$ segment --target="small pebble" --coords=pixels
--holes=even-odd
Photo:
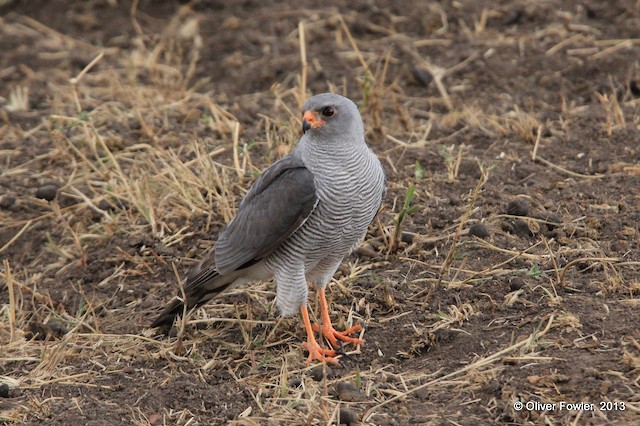
[[[333,372],[331,367],[325,364],[321,364],[309,370],[309,373],[311,377],[314,381],[319,381],[323,380],[326,370],[326,377],[328,378],[332,377]]]
[[[0,208],[5,209],[7,209],[12,206],[15,202],[17,198],[15,194],[13,193],[7,193],[0,196]]]
[[[336,385],[335,389],[338,397],[341,401],[350,402],[361,402],[367,400],[366,396],[361,393],[352,383],[346,382],[341,382]]]
[[[358,423],[358,417],[357,413],[350,409],[349,408],[341,407],[339,411],[339,420],[337,424],[350,426]]]
[[[408,244],[412,244],[414,239],[414,235],[411,233],[406,232],[402,232],[401,236],[401,240],[406,243]]]
[[[302,380],[298,377],[293,377],[295,378],[291,378],[288,382],[288,387],[292,388],[296,388],[300,386],[302,384]]]
[[[25,334],[26,339],[33,339],[42,341],[47,339],[50,334],[50,329],[45,325],[38,322],[34,322],[29,325],[29,330]]]
[[[0,384],[0,397],[3,398],[9,398],[9,388],[8,384],[4,383],[2,384]]]
[[[527,225],[531,234],[535,235],[540,234],[544,227],[544,229],[545,233],[547,230],[546,224],[542,224],[542,227],[540,222],[536,221],[529,221],[531,222],[527,222]]]
[[[425,87],[429,86],[433,80],[433,77],[431,73],[417,66],[412,66],[411,71],[412,75],[416,82]]]
[[[506,232],[512,234],[516,233],[515,232],[513,224],[513,222],[509,220],[508,220],[501,223],[501,229]]]
[[[528,216],[529,210],[530,209],[529,204],[525,201],[520,199],[516,199],[508,203],[506,211],[508,215],[521,216]]]
[[[56,197],[59,187],[57,184],[51,183],[43,185],[36,190],[35,195],[36,198],[43,199],[47,201],[52,201]]]
[[[377,257],[379,254],[373,247],[373,246],[367,243],[365,243],[359,247],[356,251],[356,254],[360,256],[366,257],[373,258]]]
[[[611,242],[610,247],[613,252],[625,252],[629,250],[630,246],[629,242],[628,242],[624,240],[613,240],[615,241]]]
[[[113,211],[117,209],[116,205],[112,203],[105,199],[103,199],[98,203],[97,207],[102,210],[105,211]]]
[[[64,323],[56,321],[51,321],[50,323],[44,324],[38,322],[34,322],[29,325],[29,329],[26,334],[26,337],[29,339],[42,340],[59,339],[69,332]]]
[[[576,265],[576,269],[580,272],[586,272],[590,270],[593,271],[592,264],[587,262],[578,262]]]
[[[98,204],[98,208],[102,210],[106,211],[127,210],[127,202],[123,200],[119,199],[102,199]]]
[[[431,397],[431,391],[427,388],[421,388],[414,393],[416,397],[417,398],[421,401],[426,401],[430,399]]]
[[[513,277],[509,282],[510,287],[510,291],[516,291],[522,288],[526,285],[526,283],[524,279],[520,277]]]
[[[490,234],[488,229],[486,225],[482,223],[473,223],[469,228],[469,235],[478,237],[483,239],[489,237]]]
[[[52,336],[56,338],[60,338],[67,334],[68,330],[64,323],[56,321],[51,321],[46,324],[46,325],[49,329],[51,333]]]
[[[512,222],[513,229],[513,233],[518,236],[523,237],[528,237],[533,235],[529,226],[527,222],[519,219],[517,219]]]
[[[547,227],[550,231],[554,229],[559,225],[562,224],[562,219],[558,214],[550,212],[546,214],[543,218],[547,222]]]

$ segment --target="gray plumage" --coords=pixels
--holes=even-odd
[[[363,124],[356,105],[348,99],[339,95],[326,93],[312,97],[303,105],[303,111],[311,111],[321,124],[316,127],[303,120],[304,134],[296,148],[289,154],[265,170],[252,186],[240,205],[236,215],[220,235],[214,248],[188,275],[184,288],[188,310],[202,305],[221,292],[236,284],[254,280],[264,280],[274,277],[276,284],[276,304],[283,316],[295,315],[307,302],[309,280],[317,289],[326,286],[345,257],[360,244],[380,206],[385,192],[385,178],[381,163],[365,143]],[[155,327],[172,323],[175,316],[183,313],[183,302],[176,298],[151,325]]]

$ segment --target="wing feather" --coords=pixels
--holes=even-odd
[[[222,275],[250,265],[269,255],[275,250],[305,222],[316,206],[318,201],[313,175],[304,165],[301,159],[295,155],[289,155],[274,164],[264,172],[251,188],[240,205],[235,217],[220,235],[214,250],[215,268]]]

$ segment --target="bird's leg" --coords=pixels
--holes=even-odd
[[[307,335],[307,341],[303,343],[303,346],[309,353],[307,364],[315,360],[330,363],[334,365],[338,365],[338,360],[335,358],[337,354],[335,350],[322,348],[317,342],[314,335],[313,328],[310,321],[308,311],[306,306],[301,306],[301,312]]]
[[[316,324],[313,324],[313,330],[317,332],[321,332],[324,337],[329,341],[334,348],[338,348],[341,346],[338,340],[345,342],[353,343],[357,345],[365,342],[361,339],[349,337],[349,335],[361,330],[362,326],[357,324],[342,332],[337,331],[332,326],[328,310],[328,304],[326,300],[325,289],[322,288],[318,291],[320,303],[322,325],[321,327]]]

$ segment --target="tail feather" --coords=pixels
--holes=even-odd
[[[239,269],[226,274],[220,275],[212,264],[210,257],[206,257],[203,261],[194,267],[187,277],[184,287],[184,293],[188,312],[205,304],[235,284],[255,280],[263,280],[268,279],[273,276],[265,267],[263,262],[255,262],[249,263]],[[180,298],[176,298],[167,306],[151,325],[152,328],[159,327],[167,328],[171,326],[178,315],[182,315],[184,311],[184,301]]]
[[[181,299],[174,299],[162,312],[154,321],[151,325],[151,328],[169,326],[173,324],[174,319],[184,311],[184,305]]]
[[[205,304],[213,298],[227,289],[236,280],[234,274],[221,276],[214,270],[207,268],[194,275],[190,274],[185,285],[184,292],[186,297],[187,311],[188,312]],[[180,298],[176,298],[166,306],[166,307],[150,326],[153,328],[171,326],[177,316],[182,315],[184,311],[184,301]]]

